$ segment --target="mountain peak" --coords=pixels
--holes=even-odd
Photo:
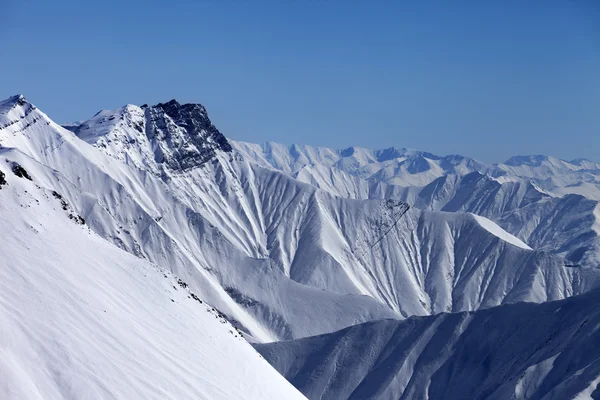
[[[18,94],[10,97],[6,100],[0,101],[0,115],[7,114],[12,110],[17,107],[21,106],[31,105],[22,94]]]
[[[127,105],[112,111],[106,110],[100,111],[90,120],[73,127],[67,125],[67,129],[72,130],[83,140],[122,160],[129,160],[141,168],[147,168],[157,173],[162,165],[173,171],[187,170],[201,165],[215,156],[218,151],[230,152],[232,148],[226,138],[211,122],[204,106],[200,104],[182,104],[174,99],[164,103],[159,103],[153,106],[143,106]]]
[[[26,100],[24,96],[19,94],[11,97],[3,101],[0,101],[0,132],[1,132],[8,128],[14,133],[19,130],[19,128],[23,123],[32,125],[41,118],[44,117],[39,115],[30,117],[28,116],[38,109]]]
[[[155,160],[160,163],[165,163],[171,170],[186,170],[200,165],[214,157],[216,151],[232,152],[232,148],[226,138],[211,122],[204,106],[197,104],[181,104],[174,99],[166,103],[160,103],[155,106],[145,109],[147,122],[147,134],[150,141],[155,143]]]
[[[21,94],[17,94],[17,95],[12,96],[7,100],[17,103],[25,103],[26,101],[25,96]]]
[[[181,113],[183,111],[201,114],[208,119],[208,115],[206,109],[203,105],[196,103],[187,103],[183,104],[179,103],[175,98],[165,103],[160,103],[154,106],[154,108],[160,108],[170,115],[175,114]]]
[[[13,104],[20,103],[25,103],[26,101],[25,97],[21,94],[17,94],[17,95],[12,96],[5,100],[0,102],[0,104],[5,103],[9,103]]]

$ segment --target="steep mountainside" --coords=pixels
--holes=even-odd
[[[199,298],[171,273],[115,247],[92,232],[70,202],[61,194],[46,186],[42,165],[31,163],[26,168],[14,162],[14,151],[0,149],[0,229],[3,250],[0,259],[0,397],[4,400],[103,399],[281,399],[300,399],[305,398],[263,360],[219,312]]]
[[[541,304],[521,303],[468,313],[444,314],[427,317],[414,317],[403,321],[385,320],[370,322],[325,335],[286,342],[255,345],[260,353],[310,399],[379,399],[427,399],[431,400],[454,399],[588,399],[600,397],[600,362],[598,346],[600,339],[600,291],[596,290],[587,294],[560,301]]]

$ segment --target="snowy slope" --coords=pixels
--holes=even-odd
[[[387,200],[350,200],[334,196],[275,170],[262,168],[229,151],[228,145],[211,124],[203,107],[172,102],[150,107],[127,106],[112,112],[104,111],[73,129],[87,141],[59,126],[21,97],[4,102],[7,112],[0,117],[11,124],[0,130],[0,145],[12,148],[11,157],[33,173],[38,181],[62,194],[96,233],[127,251],[166,268],[189,283],[190,287],[256,340],[263,342],[312,336],[379,318],[398,318],[449,311],[467,311],[510,302],[555,300],[588,291],[598,270],[574,268],[543,252],[532,251],[501,229],[491,229],[471,214],[428,212],[411,209],[403,202]],[[368,157],[356,151],[352,157]],[[378,155],[383,161],[391,155]]]
[[[569,194],[562,197],[554,197],[543,191],[530,182],[519,178],[494,178],[476,172],[463,176],[443,176],[422,189],[413,200],[416,207],[426,209],[440,210],[452,212],[470,212],[487,217],[534,248],[552,252],[567,259],[572,263],[595,266],[599,265],[600,238],[597,231],[598,219],[598,202],[579,195]]]
[[[600,291],[596,290],[587,294],[560,301],[541,304],[521,303],[468,313],[444,314],[428,317],[414,317],[403,321],[387,320],[369,322],[326,335],[286,342],[254,345],[260,353],[310,399],[427,399],[431,400],[452,399],[591,399],[600,396],[600,362],[598,344],[600,340]]]
[[[0,262],[0,398],[10,400],[103,398],[108,399],[302,399],[301,395],[256,353],[234,328],[209,305],[196,298],[169,272],[117,248],[90,231],[62,195],[44,187],[44,182],[36,180],[44,166],[31,167],[27,174],[33,181],[13,174],[14,163],[6,161],[14,152],[1,149],[0,154],[0,174],[6,182],[0,185],[0,236],[2,240],[2,255]]]

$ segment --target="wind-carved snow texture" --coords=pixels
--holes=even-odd
[[[470,175],[473,169],[486,169],[485,165],[457,156],[445,157],[405,150],[368,151],[354,148],[340,152],[297,146],[285,151],[276,146],[267,147],[268,156],[256,151],[231,151],[230,143],[212,126],[203,106],[176,102],[140,107],[129,105],[113,111],[102,111],[88,121],[62,128],[20,96],[0,102],[0,163],[16,163],[29,173],[35,184],[60,195],[69,208],[61,214],[69,222],[67,213],[82,217],[86,229],[145,262],[155,263],[183,281],[196,297],[212,305],[251,341],[268,342],[325,334],[370,321],[476,310],[522,301],[545,302],[585,293],[599,286],[600,271],[588,262],[597,230],[595,201],[578,196],[576,216],[568,206],[569,196],[559,197],[539,187],[537,181],[524,181],[505,175]],[[427,186],[444,177],[457,183],[449,185],[437,181],[438,192]],[[497,193],[486,189],[486,184],[499,186]],[[576,240],[566,235],[578,232]],[[550,247],[553,240],[560,250]],[[570,255],[567,262],[560,255]]]
[[[388,200],[382,205],[383,211],[376,217],[367,222],[375,235],[370,238],[357,237],[355,241],[355,246],[352,252],[360,259],[361,259],[377,245],[395,226],[408,210],[410,208],[408,204],[401,202],[392,200]]]

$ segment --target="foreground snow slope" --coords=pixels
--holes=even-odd
[[[93,399],[269,399],[300,399],[304,397],[262,359],[231,325],[207,304],[196,299],[169,273],[146,261],[122,251],[91,232],[61,195],[45,189],[42,182],[35,180],[35,167],[30,171],[34,181],[14,176],[12,166],[5,158],[7,150],[0,150],[0,170],[8,184],[0,185],[0,237],[3,245],[0,265],[0,398],[8,400]]]
[[[339,196],[358,199],[375,198],[398,199],[424,210],[431,210],[472,212],[491,219],[503,228],[536,249],[550,251],[574,263],[595,266],[600,265],[600,164],[585,160],[566,161],[546,156],[527,156],[513,157],[504,164],[486,165],[459,155],[440,157],[429,153],[406,149],[372,150],[352,147],[342,150],[296,145],[288,146],[272,143],[261,145],[231,141],[232,146],[247,159],[263,167],[281,171],[300,180]]]
[[[446,399],[531,399],[584,399],[599,398],[600,390],[600,289],[587,294],[560,301],[541,304],[523,303],[502,306],[470,313],[444,314],[428,317],[413,317],[404,321],[386,320],[369,322],[326,335],[286,342],[255,345],[260,353],[310,399],[376,399],[380,400],[415,399],[441,400]]]

